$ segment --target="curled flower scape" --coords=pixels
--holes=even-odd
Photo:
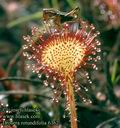
[[[77,20],[61,24],[62,27],[59,30],[58,28],[54,26],[54,24],[44,22],[44,29],[42,30],[36,27],[32,27],[32,36],[26,36],[22,37],[28,42],[23,47],[24,54],[27,58],[33,62],[32,66],[28,65],[28,68],[31,68],[33,72],[37,73],[39,78],[40,76],[41,78],[41,74],[46,74],[46,80],[44,81],[44,85],[47,86],[50,84],[51,87],[54,91],[55,96],[56,96],[53,100],[58,103],[58,98],[60,95],[62,91],[63,91],[66,97],[67,101],[68,110],[70,111],[72,128],[77,128],[77,124],[73,121],[77,121],[75,109],[75,106],[74,91],[78,92],[80,89],[75,79],[75,75],[77,70],[80,69],[85,68],[83,69],[91,68],[96,70],[98,69],[96,65],[100,58],[99,54],[101,51],[100,47],[100,43],[96,38],[99,33],[100,32],[95,32],[95,27],[80,19],[77,19]],[[88,79],[89,77],[87,70],[85,74]],[[56,85],[56,81],[59,81],[60,85],[58,86]],[[91,80],[87,80],[90,82],[91,84]]]
[[[102,20],[106,22],[107,23],[106,25],[110,27],[115,27],[115,28],[120,26],[120,1],[118,0],[95,0],[94,5],[98,10],[100,14],[99,16],[99,20]]]

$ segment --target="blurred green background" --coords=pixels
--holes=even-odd
[[[22,52],[21,48],[24,43],[23,39],[23,35],[30,34],[31,27],[34,26],[42,27],[42,14],[44,8],[53,8],[67,13],[73,9],[77,6],[79,6],[80,10],[79,14],[81,18],[88,21],[93,24],[100,33],[98,38],[101,42],[101,46],[102,50],[101,55],[101,61],[99,64],[99,70],[97,71],[91,72],[91,76],[93,83],[89,88],[89,92],[82,91],[82,95],[88,99],[92,100],[92,104],[84,103],[76,94],[77,110],[79,128],[96,128],[100,124],[105,121],[114,117],[116,117],[112,123],[108,124],[110,122],[105,122],[103,128],[120,128],[120,118],[119,120],[120,112],[120,1],[118,0],[0,0],[0,103],[8,104],[10,106],[7,108],[27,108],[34,109],[38,108],[41,110],[38,112],[29,113],[27,112],[20,112],[20,115],[38,115],[40,118],[31,119],[17,118],[17,119],[13,117],[13,122],[15,121],[22,122],[26,121],[31,122],[36,121],[47,122],[48,125],[37,125],[35,126],[29,125],[29,128],[69,128],[70,126],[69,117],[68,112],[64,111],[65,109],[65,99],[62,95],[60,101],[58,104],[51,103],[52,90],[49,88],[44,87],[42,82],[45,76],[40,79],[34,74],[26,68],[26,59],[22,56]],[[27,126],[18,125],[15,125],[19,128],[23,128]],[[48,122],[54,123],[50,126]],[[17,115],[17,112],[12,114]]]

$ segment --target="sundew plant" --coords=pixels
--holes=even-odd
[[[106,128],[111,127],[120,128],[120,0],[0,0],[0,111],[0,128],[21,128],[26,127],[33,128]]]
[[[96,38],[99,33],[95,31],[95,27],[87,22],[82,20],[80,17],[78,17],[70,21],[60,22],[60,26],[56,25],[56,24],[52,18],[52,20],[48,18],[47,21],[43,20],[43,29],[35,27],[32,28],[32,33],[31,35],[23,36],[24,40],[27,42],[23,47],[23,55],[27,57],[27,59],[31,61],[32,63],[31,65],[27,64],[27,67],[37,74],[38,74],[39,79],[43,73],[44,74],[45,74],[47,79],[43,82],[45,86],[46,86],[50,85],[52,89],[55,96],[53,99],[54,102],[59,102],[59,98],[62,93],[64,94],[66,99],[67,109],[69,111],[70,115],[71,128],[78,128],[77,121],[76,104],[75,97],[74,93],[76,92],[79,93],[80,89],[81,89],[75,78],[76,73],[79,69],[83,69],[85,71],[85,75],[88,80],[89,83],[92,84],[92,82],[89,77],[88,68],[92,71],[98,69],[97,64],[100,59],[99,55],[101,51],[100,47],[101,43]],[[58,87],[56,84],[59,82],[59,92],[58,89],[57,91]]]

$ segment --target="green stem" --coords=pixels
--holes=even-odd
[[[36,13],[26,16],[22,17],[10,22],[11,23],[8,23],[7,27],[10,28],[11,28],[18,25],[18,24],[22,24],[23,23],[31,20],[40,19],[42,16],[42,12],[36,12]]]
[[[59,7],[58,0],[52,0],[52,4],[53,8],[58,9],[59,9]]]
[[[118,67],[118,61],[117,58],[114,62],[112,75],[112,79],[111,77],[113,85],[115,84],[115,82],[116,78],[115,80],[116,76]]]
[[[67,0],[68,3],[71,8],[74,9],[75,7],[75,2],[72,0]]]

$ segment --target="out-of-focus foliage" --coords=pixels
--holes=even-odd
[[[37,26],[42,27],[42,12],[43,8],[51,8],[58,9],[61,11],[68,12],[77,6],[81,7],[79,15],[84,19],[95,25],[96,29],[101,32],[99,39],[102,44],[102,49],[101,56],[102,60],[99,66],[99,70],[91,73],[91,78],[93,79],[93,83],[90,88],[88,92],[83,91],[82,95],[87,98],[92,100],[93,103],[91,105],[83,102],[80,97],[76,96],[77,107],[78,123],[80,128],[94,128],[101,123],[104,122],[104,126],[108,124],[107,120],[113,117],[120,116],[120,22],[112,22],[107,16],[111,14],[117,13],[117,21],[120,21],[120,7],[119,0],[60,0],[62,1],[54,0],[0,0],[0,102],[4,103],[9,104],[9,108],[27,108],[34,109],[38,108],[41,110],[39,112],[31,113],[18,113],[21,115],[25,115],[30,114],[39,115],[39,118],[35,119],[37,120],[45,122],[55,121],[60,122],[53,125],[34,126],[36,128],[69,128],[69,118],[64,110],[65,108],[65,101],[64,96],[61,96],[61,101],[57,104],[51,103],[52,92],[50,88],[45,88],[42,82],[45,78],[44,76],[40,79],[34,74],[29,70],[27,69],[26,64],[27,63],[25,59],[22,55],[22,51],[21,48],[24,43],[22,36],[29,34],[32,26]],[[13,118],[14,121],[31,121],[31,119],[25,119]],[[18,125],[17,128],[22,128],[26,126],[24,126]],[[117,124],[114,128],[118,128]],[[117,121],[120,120],[118,117]],[[33,128],[33,126],[28,127]]]

